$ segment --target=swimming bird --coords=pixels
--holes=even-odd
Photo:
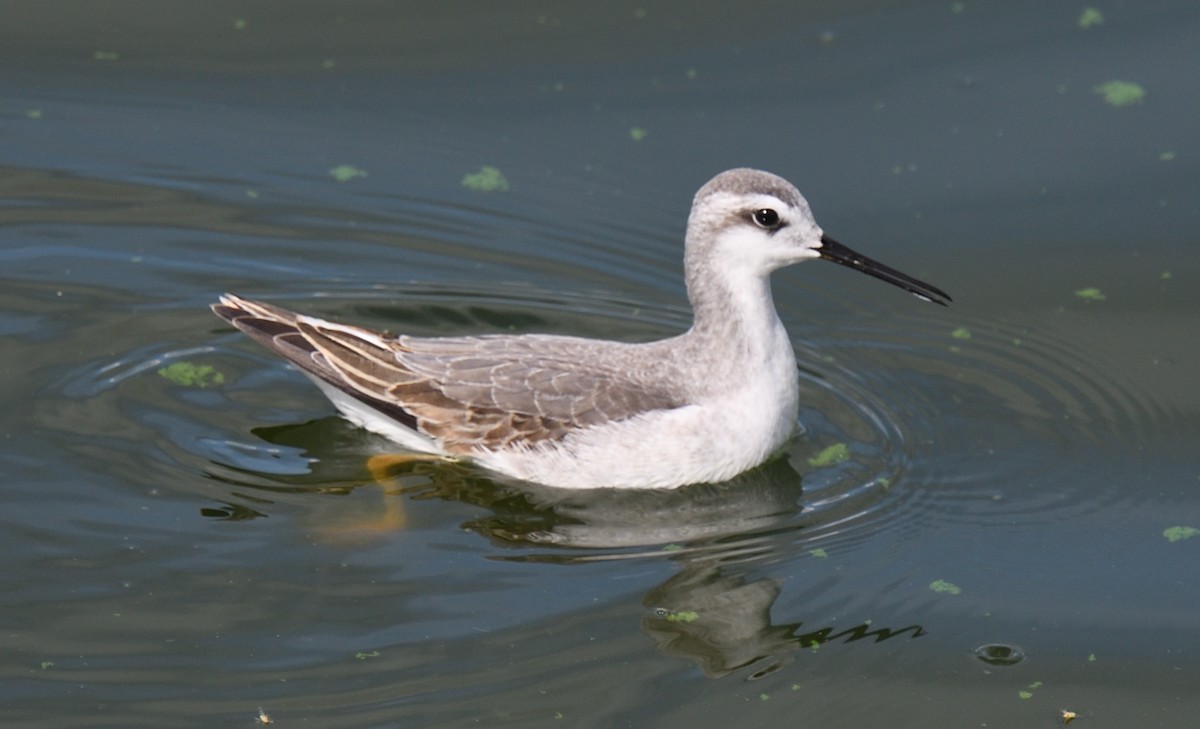
[[[227,293],[212,308],[217,315],[299,367],[349,420],[418,453],[467,460],[495,474],[560,488],[673,488],[695,483],[723,481],[762,464],[785,445],[796,429],[800,394],[794,349],[773,304],[769,275],[776,269],[810,259],[826,259],[892,283],[924,300],[943,305],[951,300],[944,291],[861,255],[826,235],[815,221],[805,198],[784,178],[762,171],[742,168],[722,172],[699,189],[687,221],[683,265],[694,322],[686,332],[664,340],[634,343],[540,334],[425,337],[391,334],[308,316]]]

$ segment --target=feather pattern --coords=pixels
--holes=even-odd
[[[406,426],[439,443],[445,453],[463,455],[478,449],[493,450],[560,440],[575,430],[626,419],[648,411],[672,409],[683,403],[680,393],[662,383],[652,384],[616,366],[604,366],[604,359],[618,360],[610,346],[598,348],[593,340],[539,335],[445,338],[397,336],[299,315],[271,305],[227,294],[213,310],[233,325],[319,379],[394,418],[399,411]]]

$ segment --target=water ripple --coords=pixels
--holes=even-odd
[[[560,492],[495,481],[462,466],[426,466],[395,475],[395,488],[413,498],[433,495],[486,507],[488,514],[465,525],[510,549],[506,558],[569,561],[661,556],[745,561],[777,558],[784,551],[853,548],[881,529],[907,533],[940,522],[980,523],[1002,517],[1017,526],[1059,521],[1103,508],[1118,497],[1114,479],[1101,480],[1084,495],[1063,470],[1116,444],[1140,443],[1174,414],[1133,382],[1108,375],[1085,349],[1047,331],[989,321],[965,321],[926,313],[808,330],[797,348],[802,392],[801,432],[780,460],[728,482],[663,493]],[[182,471],[202,458],[209,478],[241,492],[339,492],[370,480],[363,464],[371,454],[387,448],[335,418],[314,429],[302,414],[330,411],[317,394],[272,355],[216,326],[214,340],[197,346],[145,345],[73,368],[54,386],[70,401],[124,399],[119,407],[145,431],[164,434]],[[320,293],[294,306],[319,315],[424,334],[500,330],[568,332],[637,340],[665,336],[686,326],[687,311],[583,292],[567,294],[517,286],[409,286]],[[158,370],[172,362],[198,358],[215,363],[229,373],[229,381],[214,390],[175,389],[174,406],[148,393],[163,392]],[[262,421],[281,424],[246,434],[228,423]]]

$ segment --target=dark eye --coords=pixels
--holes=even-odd
[[[767,230],[773,230],[780,227],[780,219],[778,213],[772,209],[761,209],[754,211],[751,215],[752,219],[757,226]]]

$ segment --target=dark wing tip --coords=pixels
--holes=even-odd
[[[244,310],[219,302],[210,305],[211,310],[219,317],[230,323],[234,323],[235,319],[245,314]]]

